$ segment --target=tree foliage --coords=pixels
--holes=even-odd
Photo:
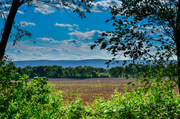
[[[151,65],[153,66],[146,65],[136,64],[138,65],[131,64],[124,66],[125,67],[121,66],[113,67],[109,69],[100,68],[96,68],[89,66],[83,66],[85,67],[79,66],[74,68],[72,67],[64,67],[55,65],[53,66],[40,66],[34,67],[28,66],[24,68],[18,67],[19,68],[15,68],[20,75],[23,76],[23,74],[25,74],[32,78],[36,76],[42,77],[57,78],[106,78],[111,78],[130,77],[137,77],[141,75],[141,71],[142,73],[143,71],[144,78],[153,76],[154,75],[158,75],[159,73],[158,69],[157,71],[157,66]],[[177,70],[177,67],[175,63],[170,63],[167,65],[159,65],[161,68],[162,73],[159,76],[165,77],[163,76],[177,76],[174,71]],[[144,72],[147,69],[149,69],[149,72]]]
[[[122,3],[120,7],[114,6],[110,6],[110,11],[111,15],[112,15],[110,19],[106,20],[106,22],[113,22],[112,26],[114,27],[114,31],[109,31],[102,33],[102,38],[95,41],[91,48],[92,49],[97,46],[110,52],[114,57],[113,59],[108,62],[109,64],[113,60],[117,60],[119,56],[123,54],[124,56],[134,60],[139,60],[137,59],[146,60],[156,60],[156,65],[161,65],[165,62],[171,59],[175,56],[177,56],[177,65],[178,67],[175,73],[178,78],[177,82],[180,88],[180,48],[180,4],[179,0],[133,0],[135,1],[129,0],[121,0]]]
[[[161,1],[157,0],[137,0],[133,1],[129,0],[122,0],[122,5],[120,8],[116,6],[110,6],[112,17],[105,22],[113,21],[113,27],[116,29],[113,31],[108,31],[102,34],[102,36],[110,37],[110,40],[104,37],[96,41],[92,48],[100,44],[101,49],[105,49],[111,52],[115,56],[119,55],[119,52],[123,52],[125,57],[129,56],[129,57],[135,59],[133,60],[140,59],[146,59],[158,57],[165,57],[168,59],[172,57],[173,55],[177,55],[176,45],[175,30],[176,26],[177,10],[178,9],[177,5],[177,1],[173,0],[165,0]],[[153,50],[157,51],[155,55],[148,53]]]

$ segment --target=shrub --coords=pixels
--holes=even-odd
[[[55,91],[55,87],[50,84],[47,84],[46,80],[48,78],[36,77],[30,82],[26,82],[28,78],[29,77],[25,75],[24,77],[20,77],[21,80],[15,81],[12,85],[5,89],[6,88],[1,88],[0,97],[0,117],[3,118],[7,117],[8,118],[52,118],[57,117],[62,115],[64,114],[60,111],[62,107],[61,108],[62,102],[62,96],[60,91]]]
[[[116,89],[115,93],[112,96],[111,100],[110,100],[106,102],[104,100],[100,99],[96,100],[95,103],[95,109],[94,111],[95,115],[93,115],[97,118],[103,118],[107,119],[118,118],[146,118],[180,118],[180,98],[178,95],[176,99],[174,96],[174,92],[171,88],[172,84],[169,79],[164,81],[159,82],[157,81],[151,82],[151,86],[147,92],[145,87],[140,87],[137,89],[130,92],[127,90],[125,94],[118,93]]]
[[[56,91],[54,86],[52,84],[48,84],[47,81],[48,79],[44,77],[35,77],[31,82],[27,82],[29,81],[29,77],[25,74],[22,78],[16,71],[16,69],[13,63],[5,64],[5,63],[1,65],[0,70],[0,118],[57,118],[63,115],[63,111],[60,111],[64,108],[62,106],[61,108],[62,102],[62,98],[61,91]]]

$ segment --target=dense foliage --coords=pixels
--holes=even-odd
[[[43,77],[44,76],[54,78],[63,78],[61,77],[70,78],[87,78],[104,77],[109,77],[108,73],[107,75],[107,70],[102,68],[94,68],[89,66],[81,67],[81,66],[73,68],[72,67],[68,67],[64,68],[61,66],[53,65],[55,66],[42,66],[34,67],[28,66],[24,68],[22,68],[18,67],[17,70],[21,75],[24,74],[26,74],[32,78],[32,77],[37,76]]]
[[[29,79],[28,75],[20,76],[16,71],[16,69],[12,63],[4,65],[1,65],[0,70],[0,118],[13,118],[17,119],[28,118],[41,118],[45,119],[57,118],[66,119],[85,118],[83,119],[102,118],[108,119],[117,118],[180,118],[180,99],[179,95],[175,97],[174,92],[172,89],[174,86],[172,81],[167,79],[163,81],[155,78],[154,80],[149,83],[149,88],[141,87],[132,91],[126,90],[126,93],[123,95],[115,90],[115,92],[112,96],[110,100],[106,101],[103,99],[98,99],[94,101],[93,106],[88,105],[86,106],[82,106],[81,99],[78,98],[68,105],[63,104],[62,92],[56,90],[52,84],[47,83],[47,78],[35,77],[32,81],[28,83]],[[12,77],[15,81],[11,81]]]
[[[74,68],[72,67],[67,67],[63,68],[62,66],[58,66],[54,65],[55,66],[42,66],[34,67],[28,66],[24,68],[22,68],[18,67],[17,70],[21,75],[26,74],[32,78],[32,77],[37,76],[43,77],[43,76],[47,77],[56,78],[95,78],[112,77],[123,77],[135,75],[137,72],[135,72],[132,66],[133,65],[129,65],[124,67],[119,67],[119,66],[108,69],[100,68],[96,68],[89,66],[83,66],[85,67],[79,66]],[[138,72],[140,72],[140,68],[138,71]]]
[[[177,74],[171,75],[171,79],[179,78],[174,82],[178,83],[179,91],[180,89],[180,0],[121,0],[121,5],[109,6],[110,10],[111,16],[106,22],[112,23],[114,29],[110,31],[103,32],[101,38],[97,39],[91,47],[93,49],[98,46],[102,49],[106,50],[112,54],[113,56],[112,60],[109,60],[108,65],[112,61],[116,61],[124,55],[127,59],[140,60],[157,60],[157,67],[164,61],[161,60],[165,60],[167,61],[171,59],[175,59],[179,62],[176,64],[177,70],[172,72]],[[149,71],[144,70],[148,75]],[[162,61],[161,63],[158,60]],[[160,69],[155,69],[158,70]]]
[[[155,70],[157,67],[158,66],[153,66],[137,64],[128,64],[130,65],[113,67],[109,69],[100,68],[96,68],[89,66],[83,66],[85,67],[79,66],[74,68],[72,67],[68,67],[62,68],[64,67],[55,65],[53,66],[40,66],[34,67],[28,66],[24,68],[19,67],[17,68],[17,72],[22,75],[25,74],[32,78],[36,76],[43,77],[43,76],[53,78],[94,78],[113,77],[129,77],[138,76],[144,71],[147,69],[152,69],[151,75],[156,74],[157,74],[157,71]],[[171,71],[171,75],[173,70],[177,69],[177,68],[174,62],[173,62],[166,65],[162,65],[161,69],[164,69],[163,72],[162,76],[170,76],[169,72],[167,71]],[[175,75],[174,73],[173,75]]]

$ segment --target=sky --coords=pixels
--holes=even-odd
[[[110,31],[114,30],[113,25],[112,27],[112,22],[105,22],[106,20],[111,18],[111,13],[110,15],[109,7],[114,5],[121,6],[121,2],[118,0],[96,0],[92,3],[93,5],[91,9],[90,8],[91,13],[86,13],[85,11],[86,18],[81,18],[78,13],[74,13],[69,9],[66,10],[62,9],[58,10],[48,6],[49,5],[44,5],[40,4],[39,7],[27,7],[26,5],[22,5],[19,9],[16,15],[15,19],[15,23],[20,25],[21,28],[28,31],[32,34],[32,41],[27,39],[19,41],[14,47],[13,42],[14,38],[9,38],[9,42],[8,42],[5,54],[7,55],[15,61],[24,60],[72,60],[95,59],[111,59],[114,57],[107,50],[101,50],[97,47],[91,51],[90,47],[94,42],[94,41],[101,37],[101,33],[106,31]],[[2,29],[5,23],[4,19],[0,19],[0,28]],[[123,55],[119,56],[119,60],[126,60],[130,58],[126,57],[126,59]],[[145,30],[150,31],[150,27],[143,29],[139,26],[138,30]],[[12,34],[17,30],[12,29]],[[35,45],[33,41],[36,41]]]
[[[27,30],[32,34],[32,40],[36,42],[35,44],[30,40],[21,41],[13,47],[13,38],[10,38],[7,46],[5,54],[7,55],[15,61],[22,60],[71,60],[94,59],[110,59],[113,57],[110,53],[105,50],[100,50],[97,46],[97,48],[91,51],[90,47],[96,39],[101,37],[100,34],[105,31],[113,30],[112,23],[106,23],[105,21],[111,17],[109,10],[109,5],[121,5],[121,2],[117,0],[103,0],[99,1],[93,2],[93,6],[91,9],[91,13],[85,13],[86,18],[80,18],[78,13],[74,13],[70,10],[61,10],[59,11],[46,5],[43,6],[44,9],[37,8],[33,7],[28,7],[24,5],[20,7],[16,15],[15,20],[16,24],[20,24],[22,29]],[[4,20],[2,18],[0,21],[0,25],[3,29],[4,24]],[[12,33],[16,30],[13,28]]]

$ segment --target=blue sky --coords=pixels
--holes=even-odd
[[[21,6],[15,18],[16,24],[21,24],[21,28],[29,31],[33,35],[32,38],[36,43],[35,45],[31,40],[20,41],[17,45],[13,46],[12,45],[13,38],[10,38],[5,54],[14,60],[46,60],[44,59],[51,60],[70,60],[93,59],[111,59],[112,55],[105,50],[101,50],[97,47],[95,50],[90,50],[90,46],[96,39],[100,37],[100,34],[104,31],[113,30],[112,23],[106,23],[105,20],[109,19],[111,15],[109,12],[109,5],[120,5],[120,2],[117,0],[101,0],[103,1],[93,2],[94,6],[91,10],[91,13],[85,13],[87,18],[80,18],[78,13],[74,13],[70,10],[63,10],[59,11],[48,6],[43,6],[43,9],[37,8],[28,8],[25,6]],[[4,22],[1,18],[1,27],[3,27]]]
[[[36,42],[36,44],[29,40],[21,41],[16,45],[12,46],[13,42],[13,38],[10,38],[7,46],[5,54],[14,60],[71,60],[94,59],[110,59],[113,57],[107,50],[102,50],[98,47],[93,50],[90,49],[90,47],[97,38],[99,38],[101,33],[105,31],[110,31],[115,29],[112,26],[112,22],[104,22],[111,17],[109,10],[109,6],[117,5],[115,6],[121,6],[121,2],[118,0],[95,0],[91,9],[91,13],[85,13],[86,18],[80,18],[78,13],[74,13],[69,9],[66,10],[62,9],[59,11],[46,5],[39,5],[39,7],[28,7],[24,5],[20,7],[16,15],[15,20],[16,24],[20,25],[22,29],[28,30],[32,35],[32,40]],[[146,28],[138,27],[137,30],[150,32],[152,26]],[[5,20],[0,19],[0,26],[2,30]],[[123,60],[128,59],[122,55],[118,56],[119,60]],[[157,34],[148,33],[151,35],[155,35]],[[162,26],[155,26],[159,28]],[[15,31],[13,28],[12,33]]]

